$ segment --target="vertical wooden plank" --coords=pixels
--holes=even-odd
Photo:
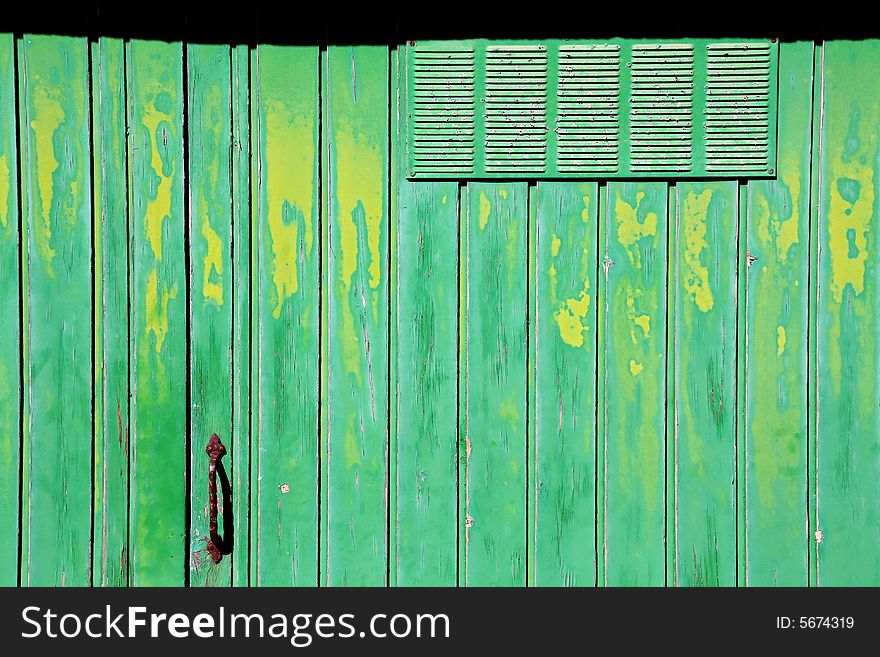
[[[389,56],[387,46],[370,47],[330,47],[327,52],[325,132],[329,172],[327,182],[329,258],[325,264],[328,269],[328,372],[327,459],[328,475],[326,584],[335,585],[385,585],[387,572],[388,437],[388,226]]]
[[[455,247],[458,237],[458,185],[454,183],[412,183],[401,179],[399,186],[398,249],[398,311],[396,315],[398,384],[394,392],[397,400],[398,467],[396,534],[398,557],[396,567],[399,585],[454,585],[456,576],[456,463],[457,349],[458,259]]]
[[[21,121],[25,168],[23,184],[28,266],[25,292],[29,321],[25,328],[28,408],[25,431],[24,464],[26,475],[27,523],[23,549],[23,583],[30,585],[87,585],[91,582],[92,407],[92,223],[90,198],[88,52],[86,39],[44,36],[24,36],[19,55],[23,105]]]
[[[526,313],[528,264],[527,257],[528,187],[526,183],[470,183],[467,221],[467,250],[464,254],[466,273],[466,328],[463,366],[467,380],[467,391],[462,403],[466,429],[464,585],[524,586],[526,577],[526,445],[527,317]]]
[[[736,182],[678,182],[677,189],[675,264],[675,325],[674,421],[675,496],[672,508],[675,515],[675,559],[674,584],[681,586],[733,586],[736,579],[736,372],[737,224],[738,186]]]
[[[225,558],[215,565],[207,550],[209,518],[208,461],[205,447],[211,435],[215,432],[225,444],[228,456],[221,461],[226,477],[234,468],[231,449],[239,436],[232,433],[232,365],[233,329],[231,143],[231,73],[230,48],[224,45],[187,45],[188,114],[187,118],[189,202],[190,300],[190,434],[191,464],[189,569],[191,586],[222,586],[231,584],[231,559]],[[225,506],[221,475],[218,479],[218,527],[224,540],[222,551],[227,554],[231,523],[228,518],[233,510]]]
[[[21,346],[19,300],[20,266],[19,249],[18,160],[16,126],[14,41],[11,34],[0,34],[0,337],[0,440],[0,535],[5,537],[0,546],[0,586],[15,586],[18,580],[19,514],[20,414],[21,389],[20,372]]]
[[[256,229],[258,290],[254,299],[259,343],[255,345],[259,398],[257,403],[255,496],[253,502],[256,513],[256,585],[317,585],[318,572],[318,432],[319,358],[318,123],[318,48],[261,46],[257,50],[255,82],[257,162]]]
[[[251,490],[250,479],[251,435],[250,421],[251,385],[251,327],[250,276],[251,222],[250,183],[250,116],[249,47],[244,44],[232,47],[231,60],[232,92],[231,104],[232,136],[232,270],[231,293],[233,308],[232,389],[232,428],[234,439],[232,446],[232,496],[233,510],[232,583],[235,587],[249,585],[250,499]]]
[[[817,496],[818,584],[839,586],[880,584],[880,420],[880,268],[878,264],[878,223],[880,216],[878,181],[880,162],[880,95],[875,81],[880,77],[880,40],[867,40],[859,42],[837,41],[825,43],[824,76],[824,111],[821,141],[821,201],[819,219],[818,323]]]
[[[183,77],[181,44],[132,40],[127,49],[129,124],[130,217],[132,238],[131,311],[132,348],[130,377],[133,390],[132,427],[130,535],[131,583],[137,586],[182,585],[188,567],[185,547],[187,384],[186,342],[187,276],[185,269],[184,238]]]
[[[606,518],[607,504],[606,484],[607,480],[607,415],[605,411],[607,398],[607,362],[608,354],[606,337],[608,329],[608,270],[609,266],[608,245],[608,223],[607,219],[609,190],[607,183],[599,183],[597,192],[598,202],[598,243],[601,272],[597,268],[597,317],[596,408],[597,423],[596,434],[596,532],[595,542],[596,564],[596,586],[607,586],[607,543],[605,539],[607,532]]]
[[[92,45],[93,195],[94,202],[95,310],[95,519],[93,555],[93,584],[103,586],[126,586],[128,582],[129,395],[129,282],[128,214],[124,48],[122,40],[103,38]]]
[[[752,181],[748,183],[748,286],[745,342],[740,342],[746,349],[746,433],[747,475],[745,505],[747,556],[746,585],[803,586],[807,584],[807,493],[806,489],[807,427],[807,355],[809,275],[809,217],[813,69],[813,43],[798,42],[780,44],[778,167],[776,180]]]
[[[606,585],[663,585],[665,576],[664,530],[665,484],[664,472],[666,347],[666,255],[667,183],[632,183],[614,182],[608,184],[605,275],[606,279],[604,343],[605,388],[604,421],[604,502],[605,508],[604,569]]]
[[[598,192],[596,183],[572,183],[538,182],[537,246],[535,327],[537,342],[535,369],[536,457],[535,584],[551,586],[595,585],[595,461],[596,326],[597,224]]]
[[[457,490],[456,467],[457,454],[458,278],[458,184],[454,182],[411,183],[404,178],[402,152],[395,150],[396,190],[392,252],[395,307],[392,311],[392,349],[395,379],[392,388],[396,452],[395,511],[392,515],[396,556],[393,562],[394,584],[405,586],[455,586],[457,574]]]

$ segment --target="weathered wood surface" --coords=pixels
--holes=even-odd
[[[880,75],[880,42],[870,41],[825,43],[822,63],[823,89],[820,114],[819,187],[816,340],[817,363],[814,382],[817,389],[815,451],[816,518],[813,526],[817,584],[837,586],[876,584],[880,581],[880,375],[880,267],[878,263],[878,223],[880,219],[880,196],[877,192],[880,161],[880,106],[876,81]]]
[[[777,170],[761,181],[407,181],[404,158],[407,116],[399,101],[407,63],[386,47],[233,46],[0,35],[0,533],[0,584],[94,585],[847,585],[880,583],[880,358],[878,352],[877,182],[879,41],[780,44]],[[216,566],[204,551],[208,520],[205,442],[214,431],[225,441],[233,503],[221,503],[220,531],[232,530],[231,552]]]
[[[126,51],[129,134],[128,146],[131,249],[130,284],[130,378],[132,389],[130,528],[129,532],[130,584],[139,586],[184,584],[188,568],[185,503],[189,475],[186,471],[187,423],[187,331],[188,293],[185,244],[183,121],[184,93],[181,43],[130,41]]]
[[[780,146],[777,180],[749,182],[747,207],[743,209],[748,219],[747,307],[746,326],[745,434],[742,439],[741,457],[745,459],[747,478],[741,485],[745,528],[745,584],[756,586],[803,586],[807,584],[808,543],[806,513],[808,408],[807,404],[808,310],[810,282],[809,259],[810,178],[813,78],[813,46],[810,42],[780,45],[780,74],[778,139]]]
[[[94,398],[95,434],[93,584],[104,586],[125,586],[129,583],[128,522],[130,435],[130,392],[129,369],[129,305],[130,295],[128,275],[130,265],[126,131],[126,91],[123,40],[105,38],[92,45],[92,83],[93,193],[94,213],[95,387]]]
[[[464,417],[465,459],[461,475],[464,494],[463,562],[459,577],[462,585],[523,586],[526,580],[526,426],[527,328],[526,313],[528,270],[527,250],[528,188],[525,183],[470,183],[468,189],[466,225],[462,227],[465,322],[460,367],[464,370],[466,382],[459,408]]]
[[[607,184],[606,225],[601,253],[605,291],[603,314],[603,361],[604,415],[600,419],[605,448],[599,459],[603,465],[604,493],[599,503],[605,508],[601,555],[605,585],[662,586],[665,580],[665,409],[666,379],[667,183],[612,183]]]
[[[332,45],[323,55],[323,152],[327,164],[321,188],[325,190],[327,220],[323,235],[327,245],[325,330],[327,337],[323,358],[328,366],[324,376],[326,413],[323,431],[326,477],[326,503],[321,505],[326,529],[321,580],[326,585],[385,585],[387,576],[389,473],[388,469],[389,291],[389,50],[383,46],[344,47]]]
[[[20,408],[22,389],[20,376],[22,345],[19,306],[20,261],[19,169],[16,133],[15,78],[15,44],[11,34],[0,34],[0,536],[6,537],[0,544],[0,586],[14,586],[19,582],[18,563],[18,540],[9,540],[19,536],[19,492],[20,434],[21,423]]]
[[[672,446],[667,446],[667,456],[673,459],[673,496],[667,501],[673,516],[674,546],[673,584],[681,586],[733,586],[736,579],[736,409],[737,235],[738,185],[734,182],[679,183],[676,187],[676,241],[673,249],[674,286],[669,295],[675,304],[673,336],[674,386],[666,413],[674,413]]]
[[[596,183],[539,183],[536,187],[537,201],[536,268],[534,281],[536,310],[531,331],[536,335],[536,353],[534,361],[535,415],[534,451],[536,456],[533,540],[535,546],[534,585],[591,586],[596,580],[595,526],[596,482],[596,387],[598,231],[598,189]]]
[[[253,273],[256,289],[254,300],[254,365],[257,389],[252,390],[254,424],[251,479],[253,499],[251,524],[256,539],[253,556],[255,585],[316,585],[318,580],[318,472],[319,316],[320,289],[318,279],[320,255],[318,181],[318,49],[313,47],[287,48],[260,45],[254,56],[252,92],[256,118],[252,126],[255,164],[254,175],[255,256]]]
[[[89,132],[88,43],[82,38],[25,35],[19,42],[19,88],[22,161],[23,275],[24,332],[22,336],[25,385],[22,494],[26,504],[22,511],[22,584],[40,586],[84,586],[91,582],[92,412],[92,230]]]

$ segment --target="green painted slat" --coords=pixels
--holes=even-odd
[[[598,191],[596,183],[571,183],[539,182],[537,186],[537,208],[536,319],[537,347],[535,363],[536,427],[534,450],[536,454],[535,583],[542,586],[589,586],[595,583],[596,418],[595,414],[596,374],[596,304],[598,245]]]
[[[27,259],[24,296],[29,320],[25,326],[25,362],[28,400],[24,442],[26,524],[23,528],[22,582],[28,585],[88,585],[91,580],[91,563],[92,421],[92,226],[89,166],[88,41],[72,37],[26,36],[20,42],[19,65],[22,105],[22,148],[26,171],[23,175],[23,215],[26,228]]]
[[[232,142],[231,168],[232,172],[232,280],[231,287],[233,332],[232,359],[232,430],[234,439],[231,444],[233,524],[232,555],[232,585],[247,586],[250,580],[249,566],[250,518],[250,500],[251,416],[250,411],[251,387],[250,383],[251,343],[250,255],[251,241],[250,161],[250,120],[249,49],[246,44],[232,47],[231,58],[232,93],[231,100]]]
[[[128,283],[129,249],[126,138],[126,112],[124,46],[122,40],[104,38],[92,44],[92,107],[94,231],[95,335],[95,389],[94,398],[95,438],[93,584],[104,586],[126,586],[128,582],[129,398],[129,287]]]
[[[666,262],[667,184],[646,183],[609,183],[606,222],[604,272],[606,278],[604,303],[605,325],[603,329],[604,368],[598,375],[604,378],[604,473],[604,530],[603,545],[605,585],[663,585],[665,577],[664,517],[666,332]]]
[[[809,222],[812,104],[813,87],[813,44],[801,42],[780,44],[780,102],[778,180],[753,181],[748,184],[748,247],[749,257],[746,328],[746,428],[745,443],[748,481],[744,482],[746,511],[746,544],[740,548],[744,562],[747,553],[746,584],[754,586],[805,586],[807,582],[807,488],[806,470],[807,448],[807,355],[809,279]]]
[[[456,551],[457,496],[456,475],[457,443],[457,346],[458,260],[455,248],[458,236],[458,185],[454,183],[411,183],[401,180],[399,190],[399,215],[397,219],[397,284],[399,291],[397,312],[392,320],[398,344],[394,352],[399,379],[392,396],[397,398],[397,512],[395,518],[395,539],[397,543],[397,560],[395,566],[399,585],[454,586],[456,582]]]
[[[880,162],[880,105],[876,81],[880,75],[880,40],[867,40],[859,42],[835,41],[824,44],[824,102],[821,141],[817,329],[817,495],[818,585],[880,585],[880,449],[880,267],[878,263],[878,223],[880,219],[880,197],[877,193]]]
[[[252,532],[256,532],[256,544],[252,559],[256,561],[255,585],[316,585],[318,576],[318,439],[319,351],[318,122],[318,48],[261,46],[257,49],[252,102],[256,103],[257,122],[253,126],[257,160],[255,205],[257,250],[254,275],[258,277],[255,301],[257,341],[254,345],[258,384],[252,473],[253,499]]]
[[[808,503],[808,580],[810,587],[817,584],[817,558],[821,543],[816,540],[818,506],[816,502],[817,488],[817,451],[815,413],[818,392],[817,377],[817,364],[818,360],[817,311],[818,298],[817,289],[818,272],[819,226],[821,167],[819,152],[822,125],[824,82],[824,44],[816,44],[814,48],[813,67],[813,99],[810,182],[809,231],[809,252],[808,353],[807,402],[809,414],[807,422],[807,481]]]
[[[11,34],[1,34],[0,39],[0,337],[0,447],[0,535],[6,537],[0,545],[0,586],[15,586],[18,581],[20,424],[21,381],[20,376],[21,340],[19,318],[19,296],[20,268],[19,249],[18,158],[16,128],[14,40]]]
[[[736,414],[737,230],[738,186],[736,182],[679,183],[677,187],[676,228],[677,238],[674,251],[675,285],[674,340],[675,369],[674,384],[674,449],[670,453],[675,461],[674,499],[668,508],[674,515],[675,565],[673,583],[679,586],[734,586],[736,579]]]
[[[192,586],[225,586],[231,583],[231,559],[225,558],[215,565],[207,550],[209,520],[208,457],[205,448],[211,435],[216,432],[227,449],[227,456],[220,461],[227,476],[235,469],[230,448],[240,437],[232,434],[233,308],[231,150],[231,72],[230,49],[224,45],[190,45],[187,49],[188,114],[187,118],[189,223],[188,232],[190,255],[190,305],[190,439],[191,459],[189,577]],[[222,478],[218,475],[218,527],[224,540],[223,551],[228,551],[224,541],[230,534],[229,510],[223,502]]]
[[[477,182],[469,185],[465,248],[461,257],[465,260],[466,296],[461,300],[466,306],[466,333],[462,335],[464,355],[460,365],[468,381],[460,412],[465,415],[466,466],[461,475],[465,489],[464,526],[465,558],[459,580],[465,585],[524,586],[526,577],[526,443],[527,319],[526,314],[528,263],[527,256],[528,187],[526,183],[495,184]]]
[[[131,584],[138,586],[182,585],[188,568],[185,535],[186,482],[187,366],[186,358],[187,280],[184,247],[185,220],[184,207],[183,107],[182,44],[133,40],[128,43],[126,55],[128,88],[130,229],[132,237],[131,296],[131,360],[130,379],[133,390],[132,407],[130,533]]]
[[[327,422],[325,426],[327,481],[327,540],[323,579],[329,585],[384,585],[387,573],[388,425],[388,226],[389,56],[387,47],[371,47],[332,47],[327,50],[324,124],[326,128],[324,146],[328,158],[327,199],[328,206],[327,315]]]

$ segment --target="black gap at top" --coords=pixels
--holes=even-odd
[[[407,3],[304,1],[231,0],[160,2],[153,0],[95,0],[77,3],[24,2],[0,18],[0,31],[97,37],[101,36],[212,43],[270,43],[296,45],[393,45],[412,40],[485,38],[512,39],[571,38],[598,39],[604,38],[775,37],[785,40],[813,40],[880,36],[880,26],[875,21],[855,19],[850,12],[831,12],[831,5],[785,9],[783,3],[725,0],[709,3],[663,1],[650,3],[628,0],[570,3],[528,1],[519,3],[452,2],[444,0],[413,0]]]

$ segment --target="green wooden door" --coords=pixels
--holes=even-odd
[[[780,42],[771,41],[439,42],[401,46],[234,46],[9,34],[0,36],[0,585],[787,586],[880,584],[880,270],[877,263],[880,41]],[[208,439],[215,432],[227,447],[219,515],[225,555],[217,564],[209,555]]]

